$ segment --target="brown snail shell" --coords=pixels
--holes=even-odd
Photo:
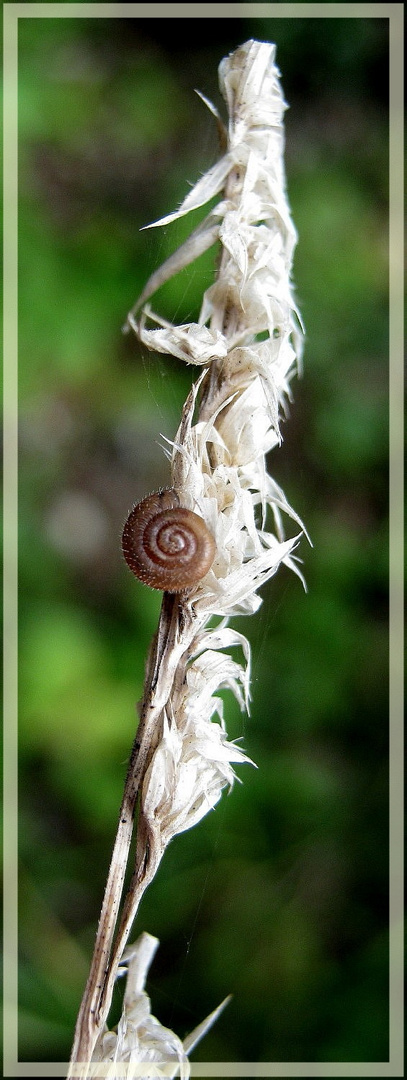
[[[124,527],[122,538],[123,555],[131,571],[143,582],[153,588],[175,593],[191,588],[204,577],[212,565],[216,550],[215,541],[203,518],[181,505],[175,489],[165,489],[148,496],[131,510]]]

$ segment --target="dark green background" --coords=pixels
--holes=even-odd
[[[160,598],[130,577],[120,555],[121,527],[131,503],[168,481],[168,468],[159,436],[173,437],[194,371],[169,358],[157,358],[120,333],[124,318],[147,278],[191,227],[188,219],[163,230],[140,232],[140,227],[177,207],[189,187],[217,158],[214,121],[192,90],[199,88],[222,108],[216,70],[222,57],[250,37],[275,41],[289,111],[286,121],[288,187],[293,216],[300,235],[294,270],[299,304],[307,329],[303,378],[293,384],[294,398],[282,445],[268,465],[309,530],[314,546],[300,546],[309,594],[285,568],[263,590],[264,605],[255,617],[234,622],[253,646],[253,699],[250,719],[225,698],[228,729],[259,767],[240,767],[240,783],[195,830],[174,840],[144,901],[132,937],[146,929],[162,941],[147,983],[155,1015],[183,1037],[230,992],[234,999],[194,1054],[195,1060],[384,1060],[388,1055],[387,884],[387,435],[388,328],[387,323],[387,21],[378,19],[304,19],[21,19],[19,39],[20,179],[20,773],[21,883],[20,1052],[22,1059],[63,1060],[69,1056],[75,1020],[86,978],[111,851],[149,640],[155,629]],[[211,283],[212,252],[163,291],[159,310],[177,321],[196,318],[203,290]]]

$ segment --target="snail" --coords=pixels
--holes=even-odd
[[[202,517],[181,505],[177,492],[173,489],[165,489],[148,496],[131,510],[124,527],[122,538],[122,551],[129,568],[141,581],[153,588],[175,593],[191,588],[205,576],[213,563],[216,548],[213,536]]]

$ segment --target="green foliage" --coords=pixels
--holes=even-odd
[[[21,897],[21,1060],[67,1058],[93,943],[142,685],[145,656],[157,619],[160,598],[131,579],[120,557],[120,530],[131,504],[169,479],[158,437],[173,438],[193,371],[145,353],[120,327],[151,271],[178,245],[184,225],[139,233],[141,227],[176,206],[198,174],[216,158],[216,132],[192,89],[196,86],[217,100],[216,72],[221,56],[251,36],[276,41],[287,101],[287,167],[290,198],[300,239],[295,265],[298,298],[307,329],[304,376],[293,388],[294,402],[270,468],[307,524],[314,547],[301,546],[309,594],[284,570],[265,587],[263,609],[240,627],[253,641],[254,675],[251,717],[243,719],[225,695],[228,728],[259,767],[241,769],[242,782],[197,829],[176,839],[144,901],[133,935],[145,929],[162,939],[149,986],[155,1013],[182,1036],[231,991],[234,999],[194,1056],[210,1060],[384,1060],[387,1055],[387,789],[387,359],[386,146],[386,20],[375,19],[177,20],[177,41],[163,19],[20,19],[20,553]],[[196,310],[213,268],[212,254],[163,290],[162,312],[170,318]]]

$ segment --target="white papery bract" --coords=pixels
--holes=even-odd
[[[204,649],[206,623],[212,618],[254,613],[262,602],[257,591],[284,563],[301,577],[293,553],[305,528],[266,468],[266,454],[281,443],[280,417],[287,414],[291,379],[299,364],[302,344],[300,323],[291,285],[291,268],[296,236],[287,201],[283,158],[284,144],[283,116],[286,106],[281,89],[274,44],[248,41],[220,63],[220,86],[229,110],[224,156],[192,188],[177,211],[153,224],[164,226],[219,196],[219,201],[181,247],[152,276],[127,320],[145,345],[204,368],[184,408],[181,424],[171,449],[172,480],[183,505],[202,515],[216,540],[216,555],[210,571],[189,593],[188,601],[198,621],[194,657],[186,668],[183,696],[173,688],[168,700],[161,739],[149,767],[143,786],[143,808],[163,846],[177,832],[189,827],[217,802],[223,785],[233,783],[232,762],[248,760],[240,749],[227,741],[218,690],[229,686],[243,707],[248,697],[247,671],[225,652],[226,623],[219,631],[217,645]],[[199,321],[175,326],[153,313],[147,302],[160,285],[217,241],[222,251],[216,279],[204,293]],[[284,532],[284,515],[297,525],[296,534],[287,540]]]
[[[221,89],[228,105],[229,117],[226,154],[197,183],[188,194],[178,210],[155,222],[154,226],[165,225],[202,206],[219,193],[223,197],[198,228],[150,279],[129,317],[130,323],[147,346],[156,348],[155,341],[160,340],[159,349],[182,357],[189,363],[208,363],[211,359],[207,337],[203,335],[200,355],[195,358],[196,346],[190,350],[188,337],[199,339],[206,323],[211,319],[210,332],[223,332],[225,353],[220,338],[216,337],[212,342],[213,358],[225,355],[232,345],[250,341],[254,334],[267,332],[271,339],[276,332],[283,342],[289,333],[293,335],[297,357],[301,351],[301,336],[298,330],[299,317],[292,291],[290,277],[293,253],[297,238],[287,201],[283,155],[284,149],[283,115],[287,107],[281,91],[279,70],[275,64],[275,45],[249,41],[223,60],[219,69]],[[229,261],[223,261],[217,280],[204,294],[199,322],[176,327],[168,326],[155,338],[157,331],[146,329],[146,313],[162,327],[164,321],[148,310],[137,320],[134,316],[163,282],[190,263],[216,241],[220,240]],[[233,336],[225,325],[219,327],[217,317],[226,305],[243,314]]]
[[[187,1054],[197,1043],[216,1020],[226,1003],[227,999],[182,1041],[175,1033],[165,1027],[152,1015],[150,1000],[144,988],[149,968],[159,944],[157,939],[146,933],[142,933],[136,942],[125,950],[118,974],[127,976],[122,1015],[115,1031],[110,1031],[106,1028],[98,1038],[92,1058],[94,1066],[89,1075],[101,1076],[96,1063],[104,1062],[103,1075],[112,1080],[123,1080],[124,1076],[141,1080],[147,1077],[170,1078],[179,1075],[182,1080],[188,1080],[191,1072]],[[118,1065],[127,1065],[126,1070],[118,1069]]]
[[[156,1076],[173,1075],[180,1067],[180,1075],[184,1078],[188,1077],[190,1072],[186,1054],[181,1040],[171,1031],[162,1026],[152,1014],[150,1000],[144,989],[147,972],[159,943],[151,935],[143,933],[136,943],[124,952],[120,974],[128,974],[122,1014],[116,1031],[105,1030],[98,1038],[92,1060],[96,1062],[112,1063],[112,1068],[108,1074],[110,1080],[115,1080],[116,1075],[114,1064],[119,1062],[136,1065],[133,1076],[143,1077],[142,1064],[149,1066],[149,1076],[154,1075],[154,1068],[150,1071],[150,1066],[166,1064],[174,1062],[174,1071],[164,1073],[157,1068]]]
[[[216,632],[202,632],[196,643],[196,653],[189,664],[182,687],[173,693],[170,700],[171,717],[167,710],[164,717],[162,737],[145,776],[142,793],[143,812],[155,836],[155,843],[163,850],[175,835],[192,827],[216,805],[225,786],[232,787],[235,777],[232,763],[243,763],[250,760],[236,744],[228,741],[223,718],[223,700],[215,695],[222,689],[230,689],[242,708],[248,704],[248,671],[250,656],[246,639],[226,627],[219,627]],[[245,667],[218,650],[231,645],[242,645],[247,663]]]

